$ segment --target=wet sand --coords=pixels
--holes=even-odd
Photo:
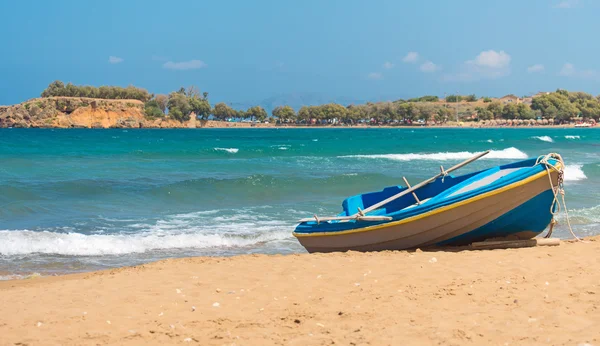
[[[138,266],[90,273],[0,282],[0,345],[190,344],[211,345],[452,345],[473,344],[508,345],[541,344],[561,345],[600,344],[600,236],[586,239],[587,243],[562,242],[560,246],[515,249],[449,252],[400,252],[279,255],[248,255],[225,258],[196,258],[174,259]]]

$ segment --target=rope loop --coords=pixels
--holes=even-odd
[[[561,155],[557,153],[551,153],[539,156],[536,161],[536,165],[542,165],[545,167],[549,180],[552,192],[554,196],[553,201],[550,207],[550,212],[552,215],[552,221],[550,225],[549,231],[546,237],[549,237],[552,233],[553,228],[556,223],[555,217],[561,210],[561,205],[560,201],[562,200],[562,207],[565,213],[568,227],[571,234],[577,241],[586,242],[575,235],[572,229],[565,200],[564,177],[564,171],[565,165]],[[552,180],[552,171],[557,172],[557,183],[555,186]],[[554,165],[548,161],[552,159],[558,161],[559,165]],[[559,194],[561,198],[559,201]]]

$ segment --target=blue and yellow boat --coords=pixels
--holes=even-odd
[[[559,154],[552,154],[499,166],[459,176],[448,175],[453,171],[485,155],[487,151],[445,171],[441,166],[441,173],[412,187],[404,180],[407,186],[390,186],[380,191],[361,194],[347,198],[342,203],[343,211],[335,217],[320,218],[316,217],[300,220],[293,234],[309,252],[401,250],[420,247],[465,245],[492,238],[531,239],[543,232],[553,219],[557,189],[562,183],[562,175],[564,164]]]

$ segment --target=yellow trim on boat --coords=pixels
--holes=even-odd
[[[414,221],[449,210],[480,200],[529,183],[548,175],[547,170],[536,174],[525,179],[492,191],[461,201],[439,208],[432,210],[428,212],[397,221],[379,225],[370,226],[362,228],[333,232],[300,233],[292,232],[295,237],[305,237],[334,236],[365,232],[398,225]],[[555,168],[560,169],[560,163],[558,162]]]

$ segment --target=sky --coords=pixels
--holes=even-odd
[[[236,0],[172,0],[168,2],[153,0],[102,1],[60,0],[46,1],[0,1],[0,104],[15,104],[37,96],[55,79],[79,85],[136,85],[157,94],[192,85],[208,92],[211,103],[222,102],[235,103],[256,102],[278,95],[310,93],[361,100],[392,100],[426,95],[469,94],[498,97],[511,93],[521,96],[561,88],[600,94],[600,45],[596,42],[600,27],[600,0],[515,0],[493,1],[469,0],[410,0],[398,1],[358,0],[304,0],[300,1]]]

